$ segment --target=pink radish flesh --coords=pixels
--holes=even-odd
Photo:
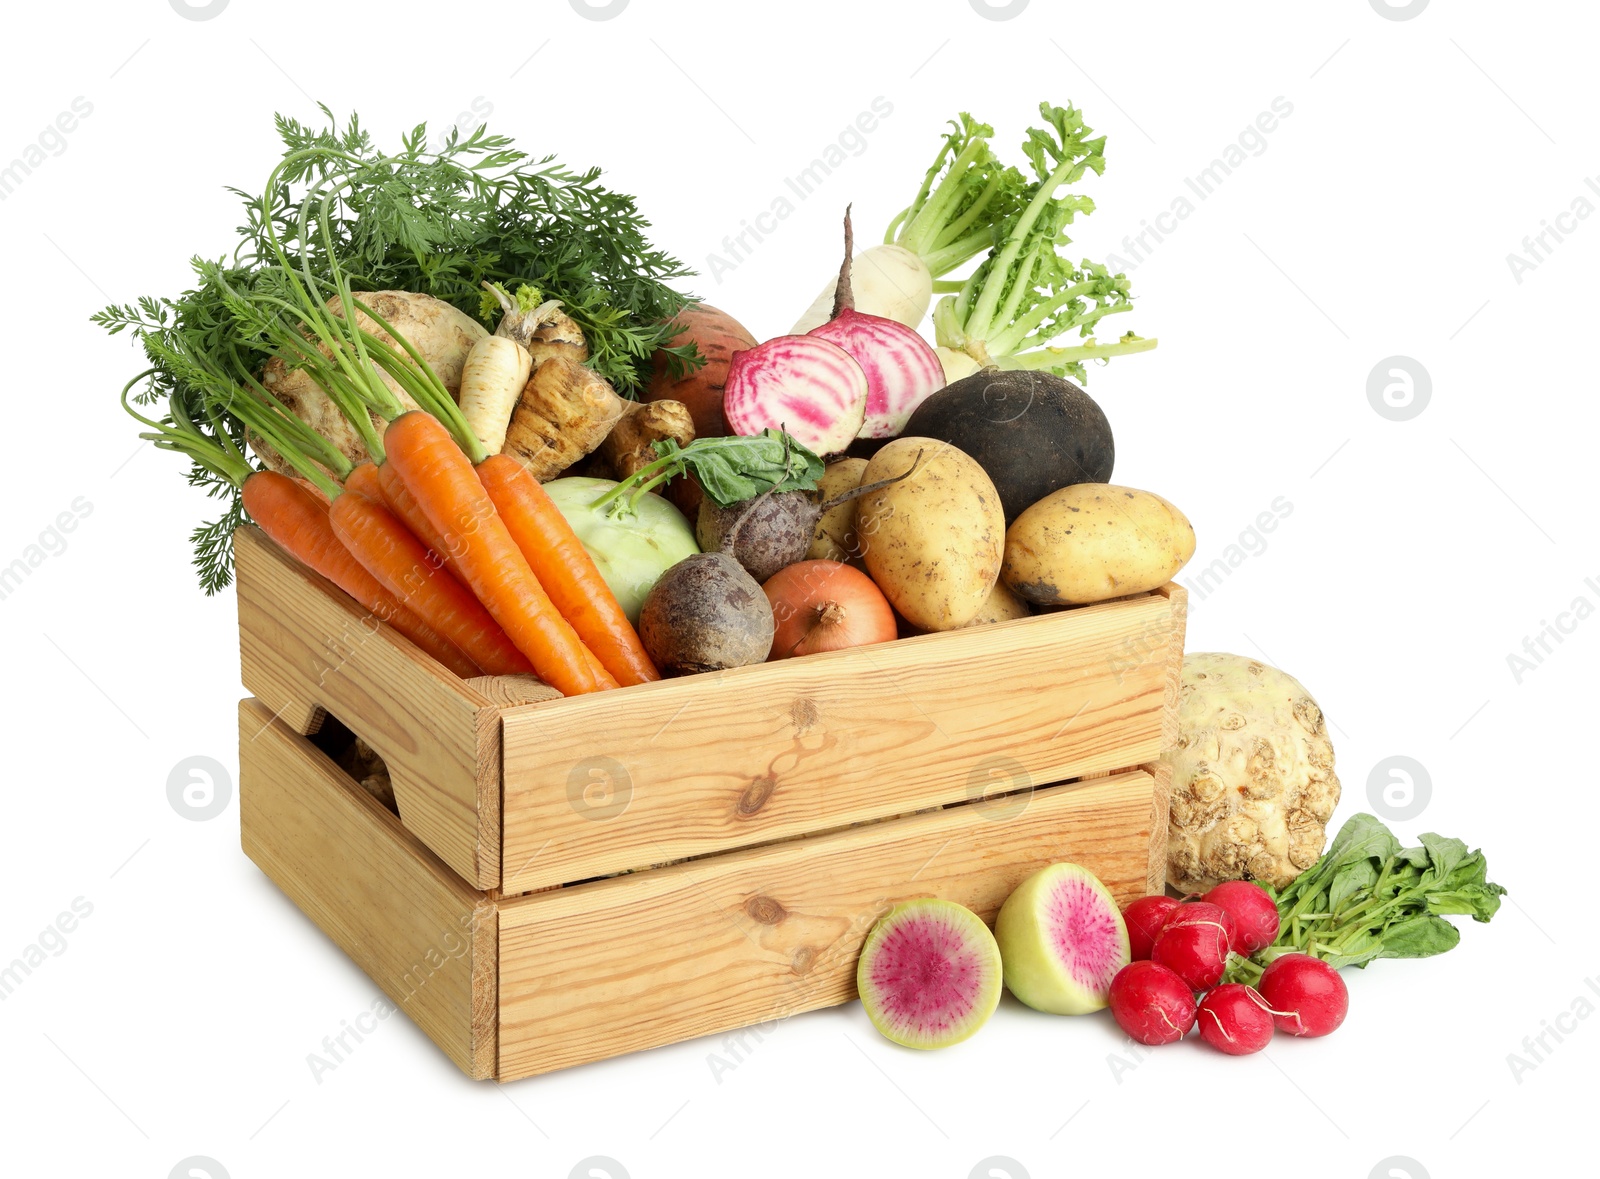
[[[1231,941],[1235,935],[1231,919],[1220,907],[1204,902],[1193,902],[1181,906],[1159,933],[1153,946],[1151,960],[1171,969],[1195,991],[1208,990],[1219,982],[1225,969]]]
[[[1122,938],[1118,926],[1118,913],[1102,894],[1080,875],[1061,878],[1050,894],[1044,916],[1045,925],[1060,961],[1073,980],[1087,992],[1104,996],[1116,974],[1127,962],[1122,956]]]
[[[1188,1033],[1196,1019],[1197,1007],[1194,997],[1187,984],[1169,969],[1149,961],[1136,961],[1123,968],[1115,977],[1110,988],[1109,1005],[1116,1022],[1134,1041],[1147,1045],[1160,1045],[1175,1042]]]
[[[1203,896],[1203,901],[1217,906],[1229,914],[1235,924],[1235,934],[1230,944],[1232,951],[1248,956],[1269,945],[1278,937],[1280,920],[1276,904],[1265,890],[1255,883],[1244,881],[1231,881],[1218,885]]]
[[[973,914],[952,912],[958,907],[947,902],[927,901],[898,908],[885,917],[869,938],[858,969],[858,988],[871,1020],[892,1040],[911,1047],[930,1048],[961,1040],[987,1019],[998,998],[1001,964],[993,938]]]
[[[858,435],[864,438],[887,438],[899,435],[912,412],[929,396],[945,386],[944,371],[933,348],[916,331],[889,319],[845,309],[829,322],[814,329],[809,334],[835,343],[858,362],[867,378],[868,390],[864,420]]]
[[[1262,1050],[1273,1036],[1274,1018],[1264,998],[1252,988],[1243,984],[1229,983],[1218,987],[1207,995],[1199,1006],[1197,1017],[1202,1038],[1213,1047],[1229,1055],[1246,1055]]]
[[[1158,895],[1138,898],[1122,910],[1130,941],[1131,959],[1135,961],[1148,960],[1156,937],[1162,928],[1180,906],[1180,901],[1174,898]]]
[[[1305,954],[1285,954],[1273,960],[1263,973],[1258,989],[1274,1013],[1278,1029],[1296,1036],[1317,1037],[1329,1034],[1342,1025],[1348,1010],[1348,993],[1346,985],[1336,970],[1327,963]]]
[[[783,428],[805,446],[822,455],[843,451],[857,434],[864,420],[868,393],[867,378],[861,367],[847,352],[831,341],[813,336],[780,336],[747,350],[735,352],[729,363],[724,392],[724,415],[731,430],[737,435],[754,435],[767,428]]]

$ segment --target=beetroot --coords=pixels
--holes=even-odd
[[[1218,885],[1204,895],[1202,901],[1218,906],[1232,918],[1235,928],[1234,936],[1230,940],[1230,948],[1237,953],[1248,956],[1269,945],[1276,939],[1281,924],[1276,904],[1268,893],[1257,884],[1246,881],[1229,881]]]
[[[848,207],[844,219],[844,260],[837,283],[832,319],[806,333],[834,342],[858,361],[867,378],[868,390],[865,413],[859,436],[866,438],[890,438],[900,434],[911,414],[926,398],[946,385],[943,367],[932,347],[913,329],[892,319],[855,311],[851,277],[853,237]]]
[[[1129,937],[1131,957],[1135,962],[1149,959],[1156,936],[1181,904],[1177,899],[1159,895],[1137,898],[1122,911]]]
[[[1253,988],[1239,983],[1229,983],[1218,987],[1205,996],[1199,1006],[1197,1017],[1202,1038],[1213,1047],[1229,1055],[1246,1055],[1262,1050],[1273,1036],[1274,1018],[1264,998]]]
[[[1134,961],[1117,973],[1110,987],[1109,1004],[1113,1015],[1120,1027],[1134,1040],[1145,1045],[1162,1045],[1182,1039],[1194,1025],[1197,1009],[1194,997],[1186,983],[1168,968],[1149,961]]]
[[[1305,954],[1293,953],[1278,956],[1267,966],[1259,982],[1259,992],[1272,1010],[1279,1030],[1296,1036],[1319,1037],[1335,1031],[1344,1021],[1348,1008],[1348,993],[1346,985],[1336,970],[1325,962]]]
[[[1235,933],[1232,921],[1224,909],[1205,902],[1182,904],[1158,934],[1152,948],[1151,960],[1170,969],[1195,991],[1207,991],[1221,980]]]
[[[723,413],[730,430],[739,435],[755,435],[767,428],[784,429],[807,448],[824,455],[844,451],[864,423],[869,388],[867,375],[851,355],[830,340],[809,336],[780,336],[747,350],[732,353],[723,394]]]

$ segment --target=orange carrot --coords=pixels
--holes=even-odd
[[[617,686],[611,675],[597,675],[574,628],[556,610],[502,521],[469,460],[436,417],[415,410],[395,418],[384,433],[387,458],[421,506],[472,592],[532,663],[540,678],[566,695],[576,695]]]
[[[425,618],[466,653],[489,675],[526,674],[534,667],[465,587],[428,561],[427,549],[385,506],[357,492],[345,491],[334,499],[328,515],[336,535],[374,577],[395,596]]]
[[[373,499],[381,500],[381,494],[378,466],[369,460],[354,466],[343,482],[346,490],[354,491]]]
[[[609,673],[623,686],[659,680],[660,676],[636,632],[587,551],[554,502],[522,464],[505,453],[489,457],[475,469],[501,519],[554,604]]]
[[[406,526],[417,538],[423,541],[436,565],[449,569],[461,581],[461,574],[454,564],[443,540],[392,464],[386,462],[376,469],[379,488],[378,493],[368,493],[370,498],[380,499]]]
[[[388,623],[433,658],[463,678],[481,675],[480,667],[388,591],[356,559],[333,532],[326,501],[288,477],[274,472],[255,472],[243,482],[243,502],[252,519],[287,553],[334,583],[383,622]]]

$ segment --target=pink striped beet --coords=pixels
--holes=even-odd
[[[869,388],[864,421],[858,436],[865,438],[888,438],[900,435],[910,415],[926,398],[946,385],[944,370],[934,350],[916,331],[890,319],[843,309],[831,320],[808,333],[839,345],[857,361],[866,375]]]
[[[753,435],[768,427],[783,429],[819,456],[843,451],[863,428],[870,386],[861,365],[838,345],[815,335],[779,336],[748,350],[734,352],[729,363],[724,392],[724,416],[733,434]]]

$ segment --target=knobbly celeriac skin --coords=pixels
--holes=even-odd
[[[1317,861],[1327,843],[1326,827],[1341,794],[1334,768],[1334,753],[1321,709],[1295,678],[1256,660],[1224,653],[1191,653],[1185,657],[1178,704],[1180,735],[1176,748],[1165,756],[1173,768],[1168,857],[1168,884],[1185,892],[1204,892],[1224,880],[1253,879],[1281,888]]]

